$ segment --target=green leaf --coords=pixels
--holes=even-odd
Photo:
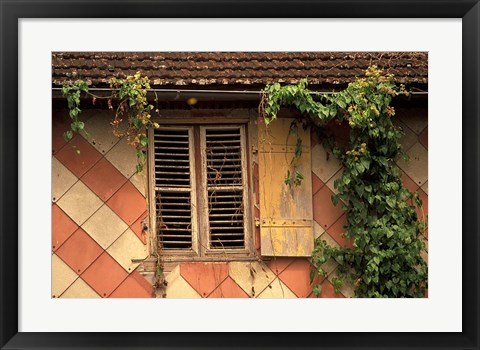
[[[63,137],[66,142],[67,142],[73,138],[73,132],[71,130],[67,130],[69,131],[64,132]]]
[[[141,150],[137,150],[136,154],[138,159],[143,160],[146,158],[146,154],[145,152]]]
[[[346,108],[346,103],[342,100],[339,99],[336,101],[339,106],[344,109]]]
[[[336,194],[335,194],[331,196],[332,203],[333,203],[335,207],[337,205],[339,200],[339,196]]]
[[[311,270],[310,273],[310,284],[312,284],[314,280],[315,276],[315,274],[316,274],[314,270]]]
[[[322,286],[320,285],[315,285],[312,290],[314,294],[314,295],[318,297],[321,294],[322,290]]]
[[[365,170],[368,170],[370,166],[370,160],[368,158],[364,157],[360,159],[360,161]]]
[[[397,202],[396,199],[390,196],[387,196],[385,199],[388,206],[392,208],[394,208]]]
[[[148,139],[145,135],[141,135],[139,136],[140,142],[140,144],[144,147],[146,147],[148,144]]]
[[[301,138],[297,138],[297,140],[295,150],[295,157],[298,158],[301,156],[302,152],[302,140]]]

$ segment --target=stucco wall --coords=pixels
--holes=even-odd
[[[148,233],[142,230],[142,222],[148,218],[146,197],[147,187],[145,174],[135,174],[136,159],[134,150],[123,140],[112,135],[109,123],[112,115],[109,111],[88,110],[81,114],[90,135],[77,135],[67,144],[62,136],[69,124],[66,110],[54,110],[52,134],[52,297],[148,297],[156,296],[149,280],[152,275],[145,274],[139,262],[148,255],[149,245]],[[190,262],[168,265],[166,276],[167,285],[166,296],[171,298],[182,297],[192,298],[209,297],[241,297],[280,298],[312,297],[312,288],[310,284],[310,264],[307,258],[277,258],[272,260],[222,262],[218,263]],[[331,197],[334,191],[333,182],[342,172],[340,164],[324,150],[313,134],[312,139],[312,184],[315,238],[320,237],[332,244],[349,244],[341,235],[345,216],[340,207],[332,206]],[[406,134],[402,142],[410,157],[410,162],[396,161],[404,173],[404,183],[412,191],[418,191],[424,203],[424,213],[418,216],[427,215],[428,207],[428,133],[426,108],[398,109],[395,123],[403,128]],[[336,263],[330,260],[327,264],[328,278],[319,281],[323,286],[321,297],[349,297],[353,295],[352,289],[345,285],[340,294],[335,294],[330,279],[335,276]],[[253,171],[254,189],[258,189],[258,165],[254,156]],[[341,139],[347,136],[340,126],[331,130]],[[254,217],[259,218],[258,190],[254,197],[255,204]],[[260,250],[258,228],[256,236],[256,249]]]

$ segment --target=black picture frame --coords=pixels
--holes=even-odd
[[[227,348],[244,349],[283,348],[302,349],[306,348],[343,349],[365,348],[400,349],[479,349],[479,251],[478,201],[479,183],[479,107],[480,5],[478,0],[339,0],[335,1],[323,0],[253,0],[233,1],[211,0],[166,0],[90,1],[86,0],[62,1],[53,0],[25,1],[0,0],[1,22],[1,45],[0,146],[1,160],[0,183],[1,200],[0,223],[1,227],[0,318],[0,349],[47,349],[52,348],[101,349],[162,349]],[[247,335],[239,333],[18,333],[18,235],[18,157],[16,149],[18,138],[18,18],[174,18],[225,18],[240,17],[273,18],[339,17],[346,18],[462,18],[462,86],[463,90],[462,103],[463,192],[462,273],[463,331],[459,333],[323,333],[253,333]]]

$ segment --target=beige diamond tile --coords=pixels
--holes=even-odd
[[[82,225],[82,228],[101,246],[105,249],[109,247],[128,227],[126,223],[106,205],[103,205],[95,214]]]
[[[52,297],[56,298],[60,296],[75,280],[79,276],[66,264],[54,253],[52,256]]]
[[[318,144],[313,147],[312,152],[312,171],[325,183],[340,169],[341,165],[339,161],[335,158],[331,152],[327,152],[321,144]]]
[[[337,247],[340,245],[326,232],[326,230],[324,234],[320,236],[320,239],[326,241],[327,244],[332,247]]]
[[[420,240],[425,244],[425,250],[422,250],[420,253],[420,254],[424,261],[428,264],[428,238],[427,240],[424,236],[420,236],[419,239]]]
[[[187,283],[180,274],[180,266],[178,265],[169,273],[168,273],[165,279],[167,283],[166,292],[166,297],[169,298],[201,298],[201,297],[190,284]]]
[[[83,279],[79,278],[61,295],[61,298],[100,298],[100,297]]]
[[[428,152],[418,141],[415,145],[410,148],[407,153],[410,159],[407,161],[401,159],[397,161],[397,165],[418,185],[423,185],[427,181],[428,177]]]
[[[342,176],[343,172],[343,168],[342,168],[332,176],[328,182],[326,183],[327,187],[335,193],[338,194],[338,190],[335,189],[334,185],[334,181],[338,179]]]
[[[143,259],[148,256],[147,247],[139,239],[131,229],[127,229],[106,251],[129,273],[135,269],[139,264],[132,262],[132,259]]]
[[[267,286],[257,297],[258,298],[296,298],[296,295],[278,278],[277,278],[268,285]]]
[[[262,291],[272,282],[276,275],[264,264],[256,261],[254,262],[229,262],[229,275],[250,297],[254,297]]]
[[[69,215],[71,219],[79,225],[83,224],[103,203],[100,198],[93,193],[87,186],[80,181],[78,181],[69,189],[57,203],[57,204],[63,211]]]
[[[424,130],[428,123],[428,113],[427,109],[419,108],[398,108],[395,116],[408,126],[412,131],[418,135]]]
[[[75,175],[71,172],[59,161],[54,157],[52,157],[52,201],[55,202],[59,200],[65,193],[78,179]]]
[[[344,283],[340,289],[340,292],[347,298],[352,298],[354,295],[354,287],[350,284],[346,282],[344,282]],[[334,271],[334,272],[329,275],[327,279],[331,282],[333,278],[338,277],[337,274],[337,270]]]
[[[415,144],[418,140],[418,136],[404,123],[397,118],[395,116],[393,119],[393,124],[398,127],[399,127],[403,130],[404,134],[400,139],[400,143],[402,144],[404,152],[405,151],[406,151]]]
[[[327,275],[329,275],[335,270],[338,265],[338,263],[332,258],[331,258],[321,266],[326,271]],[[326,241],[327,244],[331,247],[338,247],[339,245],[326,231],[321,237],[320,235],[320,239]]]
[[[125,177],[129,178],[135,173],[136,169],[137,159],[136,154],[136,150],[131,146],[127,144],[126,138],[122,138],[105,156]]]
[[[426,181],[421,187],[421,188],[428,196],[428,181]]]
[[[143,171],[139,173],[135,173],[130,179],[132,183],[139,191],[144,197],[146,197],[147,191],[147,177],[146,175],[147,171],[145,168]]]
[[[112,132],[112,127],[110,123],[114,116],[112,112],[103,112],[95,113],[85,122],[85,130],[88,132],[89,136],[83,131],[81,132],[82,136],[100,152],[103,154],[107,153],[119,140]]]
[[[316,239],[322,235],[325,231],[325,229],[314,220],[313,222],[314,224],[314,235],[315,239]]]

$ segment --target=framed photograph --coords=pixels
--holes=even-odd
[[[235,348],[285,347],[294,348],[437,348],[478,349],[479,288],[478,189],[479,1],[446,2],[304,2],[178,2],[16,2],[2,1],[1,76],[2,187],[1,348],[187,348],[210,347]]]

